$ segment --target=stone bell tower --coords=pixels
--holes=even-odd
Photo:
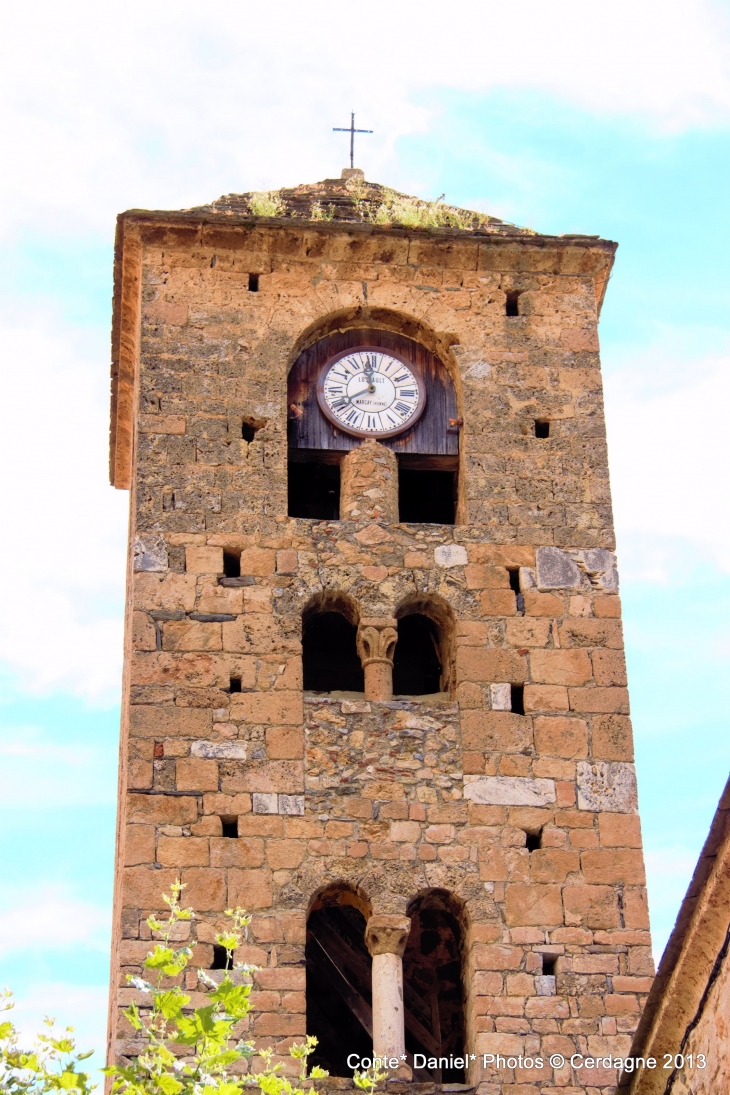
[[[627,1053],[653,975],[620,619],[596,325],[616,246],[594,237],[539,235],[487,216],[407,199],[348,171],[345,177],[270,195],[228,195],[204,207],[174,212],[129,211],[119,217],[115,261],[111,443],[111,482],[130,491],[130,533],[109,1055],[120,1057],[141,1049],[120,1010],[136,997],[125,976],[137,972],[151,944],[145,919],[178,876],[194,909],[195,967],[219,967],[214,937],[226,907],[242,905],[254,915],[245,957],[258,966],[250,1031],[257,1043],[282,1050],[307,1032],[317,1035],[330,1090],[347,1088],[355,1065],[375,1055],[393,1057],[395,1084],[466,1085],[483,1095],[613,1091],[619,1077],[611,1059]]]

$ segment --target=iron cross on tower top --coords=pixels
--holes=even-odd
[[[354,169],[354,137],[355,133],[373,133],[373,130],[361,129],[355,129],[355,113],[351,111],[351,123],[350,127],[333,127],[333,131],[338,132],[350,132],[350,167]]]

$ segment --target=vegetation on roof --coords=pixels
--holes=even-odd
[[[341,198],[337,204],[316,199],[308,203],[299,195],[295,206],[285,199],[281,191],[258,191],[245,196],[247,210],[252,216],[301,218],[316,221],[331,221],[335,219],[355,219],[379,225],[399,225],[415,228],[432,228],[447,227],[469,230],[477,229],[491,220],[486,214],[460,209],[443,204],[442,200],[427,201],[400,194],[387,188],[371,186],[359,179],[350,179],[343,188],[347,199],[345,210]]]

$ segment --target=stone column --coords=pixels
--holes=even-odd
[[[372,958],[373,1056],[378,1057],[396,1057],[400,1059],[405,1053],[405,1038],[402,959],[411,925],[410,917],[387,915],[372,915],[366,924],[365,940]],[[410,1078],[410,1069],[402,1060],[397,1074],[403,1078]]]
[[[366,699],[377,701],[387,701],[393,698],[393,657],[397,639],[397,619],[391,618],[364,617],[360,621],[357,634],[357,650],[364,668],[365,692]]]
[[[379,521],[390,523],[398,523],[398,474],[395,453],[373,439],[368,439],[348,453],[343,459],[341,465],[340,498],[340,519],[367,522]]]

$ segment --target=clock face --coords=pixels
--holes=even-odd
[[[338,354],[323,367],[317,386],[318,401],[321,409],[330,422],[345,432],[356,436],[391,437],[410,429],[422,414],[426,400],[424,385],[416,370],[401,358],[387,350],[359,347]]]

